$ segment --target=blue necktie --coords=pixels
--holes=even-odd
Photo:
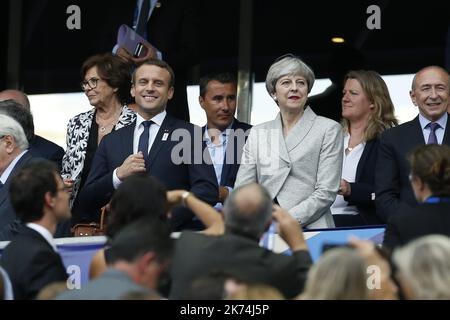
[[[428,126],[430,128],[430,132],[427,144],[438,144],[436,133],[435,134],[436,129],[440,127],[441,126],[437,123],[429,123]]]
[[[0,191],[4,186],[4,185],[0,179]]]
[[[144,130],[141,135],[139,139],[138,150],[142,152],[144,156],[144,159],[147,163],[147,160],[149,152],[148,147],[149,149],[149,131],[150,127],[153,122],[154,121],[148,120],[150,121],[143,121],[142,124],[144,126]]]

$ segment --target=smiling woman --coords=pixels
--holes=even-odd
[[[130,85],[131,81],[130,66],[120,58],[109,53],[101,55],[96,55],[89,58],[84,62],[81,71],[82,78],[81,87],[93,108],[70,119],[67,131],[67,148],[62,164],[62,172],[66,185],[71,191],[71,200],[73,216],[73,223],[82,222],[90,222],[100,217],[89,217],[79,210],[76,199],[79,191],[83,186],[89,173],[94,154],[98,145],[104,136],[112,131],[132,123],[135,118],[134,112],[128,108],[126,104],[129,100]]]

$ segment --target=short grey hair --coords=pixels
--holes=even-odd
[[[367,275],[367,263],[359,254],[355,249],[345,248],[336,248],[325,252],[316,264],[313,265],[308,274],[304,292],[301,299],[326,300],[356,300],[369,299],[369,290],[366,283]]]
[[[266,88],[269,94],[273,94],[275,91],[275,86],[277,81],[282,77],[289,75],[299,75],[305,77],[308,87],[308,92],[309,94],[315,82],[315,76],[313,70],[305,63],[298,57],[291,54],[284,56],[277,59],[271,66],[267,74],[266,81]]]
[[[9,116],[0,113],[0,137],[7,135],[13,136],[16,142],[16,146],[23,151],[24,150],[28,149],[29,145],[26,136],[22,127],[18,122]]]
[[[273,204],[270,195],[266,189],[260,185],[255,183],[251,183],[237,188],[231,193],[225,202],[224,209],[226,231],[235,234],[246,236],[255,239],[259,239],[265,231],[266,227],[272,218],[272,212]],[[241,192],[249,193],[250,197],[238,197]]]
[[[442,235],[429,235],[415,240],[393,252],[393,261],[395,265],[401,273],[401,279],[409,284],[415,295],[415,299],[450,299],[450,238]]]

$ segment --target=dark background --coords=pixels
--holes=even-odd
[[[384,74],[414,73],[421,67],[432,64],[444,66],[449,63],[446,57],[449,34],[450,9],[447,1],[430,0],[416,4],[408,1],[351,1],[253,0],[253,15],[252,68],[257,81],[263,81],[268,67],[275,58],[286,53],[296,53],[312,66],[318,78],[328,77],[328,64],[333,46],[330,40],[331,36],[340,35],[346,38],[348,44],[357,46],[365,56],[367,67]],[[123,23],[132,24],[128,17],[134,6],[135,0],[120,1],[102,0],[23,0],[22,37],[13,41],[20,41],[22,49],[20,59],[20,88],[30,94],[79,91],[79,70],[83,61],[90,55],[111,50],[115,43],[117,28]],[[239,22],[240,0],[202,0],[199,15],[201,25],[200,38],[201,59],[200,68],[203,72],[216,65],[236,67],[239,47]],[[0,32],[0,39],[0,89],[6,88],[7,42],[8,32]],[[366,10],[370,4],[376,4],[383,8],[381,16],[381,30],[368,30],[366,26],[367,15]],[[73,3],[81,7],[81,30],[67,30],[66,25],[67,15],[66,8]],[[2,0],[0,28],[7,31],[9,23],[8,5],[10,1]],[[194,76],[191,81],[197,81]]]

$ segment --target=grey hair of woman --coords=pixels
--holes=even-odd
[[[395,265],[400,273],[401,284],[404,285],[403,281],[405,281],[413,291],[415,299],[430,299],[434,300],[441,299],[450,299],[450,238],[442,235],[429,235],[415,240],[396,250],[393,255],[393,261]]]
[[[304,292],[300,299],[315,300],[364,300],[369,299],[369,293],[366,281],[367,277],[367,264],[363,257],[360,256],[356,250],[348,248],[336,248],[325,252],[316,264],[313,265],[308,274]]]
[[[288,54],[277,59],[270,67],[266,77],[266,89],[269,94],[273,94],[275,91],[275,86],[278,80],[282,77],[292,75],[298,75],[303,76],[306,80],[308,87],[308,92],[309,94],[313,86],[315,80],[315,76],[313,70],[299,58],[291,54]]]
[[[9,116],[0,113],[0,136],[2,137],[8,135],[13,136],[16,142],[16,146],[22,150],[22,151],[28,149],[29,144],[28,143],[26,136],[22,127],[18,122]]]

